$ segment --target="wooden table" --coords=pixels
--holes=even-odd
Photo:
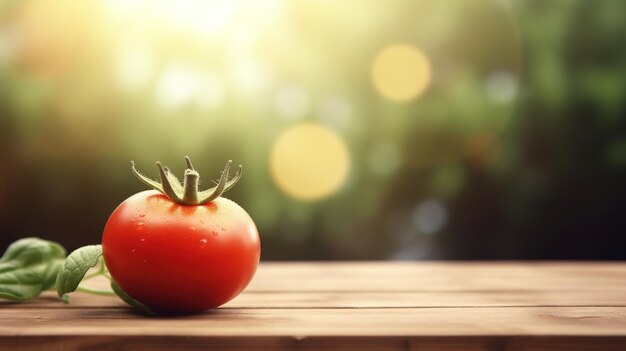
[[[262,263],[252,283],[243,294],[221,308],[198,315],[170,317],[142,317],[115,298],[73,294],[71,305],[65,307],[51,291],[35,301],[19,304],[0,302],[0,348],[26,350],[61,350],[79,348],[86,350],[205,350],[211,348],[217,350],[380,350],[626,350],[626,263]]]

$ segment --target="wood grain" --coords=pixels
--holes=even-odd
[[[500,263],[397,263],[390,264],[368,263],[321,263],[317,264],[305,263],[295,263],[284,266],[274,263],[260,269],[257,277],[248,288],[251,291],[356,291],[430,291],[434,292],[447,291],[541,291],[599,290],[614,289],[626,291],[626,275],[623,263],[531,263],[521,264],[504,262]]]
[[[488,350],[626,350],[626,263],[371,263],[263,263],[255,278],[243,294],[219,309],[189,316],[146,317],[136,314],[116,298],[73,294],[71,305],[63,305],[52,292],[46,292],[39,299],[23,303],[0,302],[0,349],[34,350],[67,349],[104,350],[164,350],[177,349],[200,350],[294,350]],[[104,280],[89,283],[104,287]]]
[[[265,309],[282,308],[414,308],[441,307],[602,307],[626,307],[626,292],[610,290],[598,290],[596,291],[576,291],[565,294],[561,291],[494,291],[406,292],[370,292],[366,291],[312,292],[262,292],[248,291],[220,308],[224,309],[250,309],[261,308]],[[53,292],[45,292],[39,299],[21,303],[15,303],[0,301],[0,308],[16,308],[22,310],[41,307],[65,309],[69,307],[61,303]],[[71,297],[71,308],[98,307],[125,307],[124,303],[116,297],[102,297],[94,298],[89,295],[77,293]]]

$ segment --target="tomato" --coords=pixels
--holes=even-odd
[[[105,226],[102,242],[104,260],[111,276],[123,290],[136,300],[153,309],[177,312],[196,312],[220,306],[237,296],[247,285],[255,273],[260,257],[260,243],[258,231],[253,221],[243,208],[225,197],[217,197],[205,203],[193,205],[182,204],[157,190],[148,190],[137,193],[125,200],[113,211]]]

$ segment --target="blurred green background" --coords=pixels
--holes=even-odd
[[[35,236],[57,241],[70,249],[99,242],[108,215],[123,199],[145,188],[130,173],[131,158],[143,172],[156,178],[155,161],[159,160],[181,175],[184,155],[190,155],[208,187],[229,158],[245,166],[242,180],[226,196],[241,204],[255,220],[262,238],[262,260],[439,259],[626,259],[626,1],[540,0],[291,1],[147,0],[3,0],[0,11],[0,251],[20,237]]]

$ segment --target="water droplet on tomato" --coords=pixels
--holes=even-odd
[[[202,239],[201,238],[200,243],[205,244],[207,243],[207,240],[206,239]]]
[[[141,238],[140,240],[141,242],[145,242],[145,238]]]
[[[135,253],[136,251],[137,250],[133,249],[132,248],[131,253]]]
[[[143,263],[147,263],[147,260],[145,259],[144,258]]]
[[[195,231],[196,229],[196,227],[192,227],[194,226],[190,227],[190,230]]]

